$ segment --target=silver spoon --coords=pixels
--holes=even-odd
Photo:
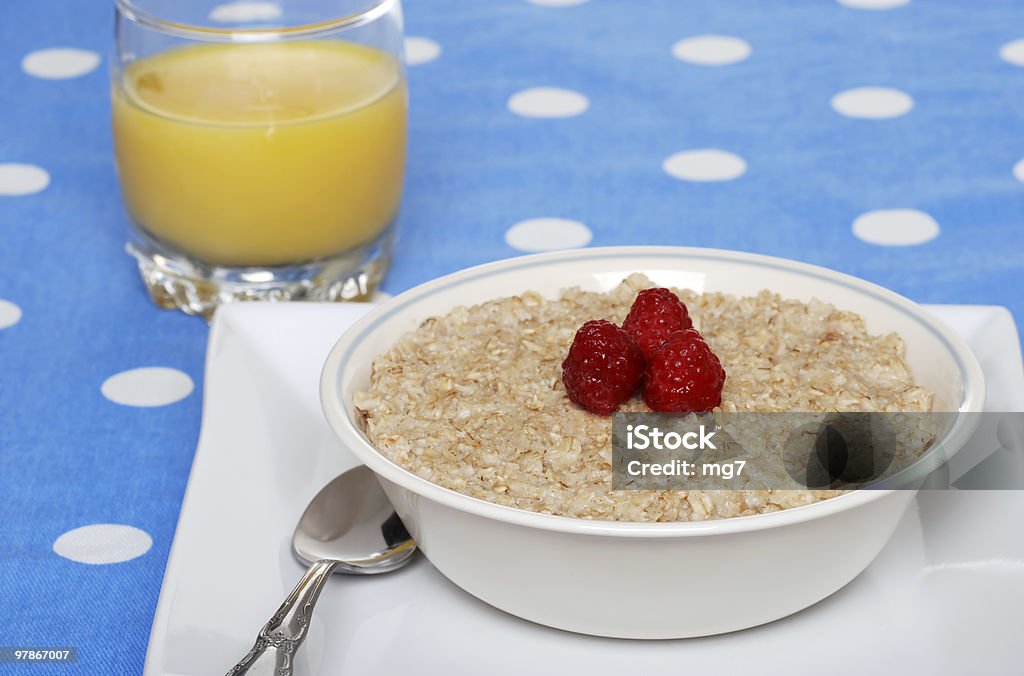
[[[356,574],[376,574],[394,571],[409,562],[416,549],[416,545],[395,512],[371,470],[363,465],[344,472],[325,486],[307,506],[296,527],[292,542],[296,556],[311,567],[260,632],[252,650],[228,672],[228,676],[247,674],[254,676],[287,676],[292,674],[295,654],[306,636],[314,608],[324,585],[333,572]]]

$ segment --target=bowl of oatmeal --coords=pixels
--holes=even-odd
[[[969,420],[958,413],[982,409],[985,389],[979,365],[962,341],[913,302],[868,282],[806,264],[744,253],[671,247],[618,247],[527,256],[472,268],[424,284],[382,304],[344,334],[327,359],[320,385],[325,416],[341,440],[375,473],[408,528],[436,568],[457,585],[491,605],[534,622],[580,633],[627,638],[679,638],[723,633],[762,624],[803,609],[836,591],[860,573],[884,546],[915,494],[915,490],[612,490],[609,418],[588,412],[568,399],[560,366],[579,326],[594,318],[621,324],[639,290],[653,286],[673,288],[727,373],[718,411],[944,411],[951,421],[919,462],[937,467],[970,436]],[[622,411],[644,411],[638,395],[622,403]]]

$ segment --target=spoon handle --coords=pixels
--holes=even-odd
[[[243,659],[228,672],[226,676],[239,676],[243,674],[254,676],[288,676],[292,674],[295,654],[306,636],[314,608],[324,585],[339,562],[331,560],[321,560],[312,564],[303,577],[275,613],[261,630],[252,649]]]

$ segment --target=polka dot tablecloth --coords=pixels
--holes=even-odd
[[[455,269],[526,252],[617,244],[668,244],[730,248],[794,258],[864,277],[922,302],[999,304],[1024,317],[1020,288],[1024,266],[1024,5],[996,0],[849,0],[682,2],[671,0],[409,0],[406,4],[411,111],[408,179],[395,264],[383,287],[391,294]],[[152,307],[123,248],[125,223],[111,154],[107,76],[112,7],[106,0],[5,0],[0,6],[0,618],[0,645],[77,646],[77,666],[35,666],[33,673],[129,674],[141,671],[149,630],[197,437],[207,328],[203,321]],[[232,2],[214,9],[213,20],[271,20],[281,11],[274,2]]]

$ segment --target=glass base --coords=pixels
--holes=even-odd
[[[393,223],[371,243],[340,255],[295,265],[259,267],[221,267],[202,264],[170,251],[165,245],[135,233],[134,239],[127,244],[126,251],[137,259],[141,277],[153,302],[161,308],[178,310],[209,319],[219,305],[240,301],[366,301],[373,294],[390,265],[394,238]]]

